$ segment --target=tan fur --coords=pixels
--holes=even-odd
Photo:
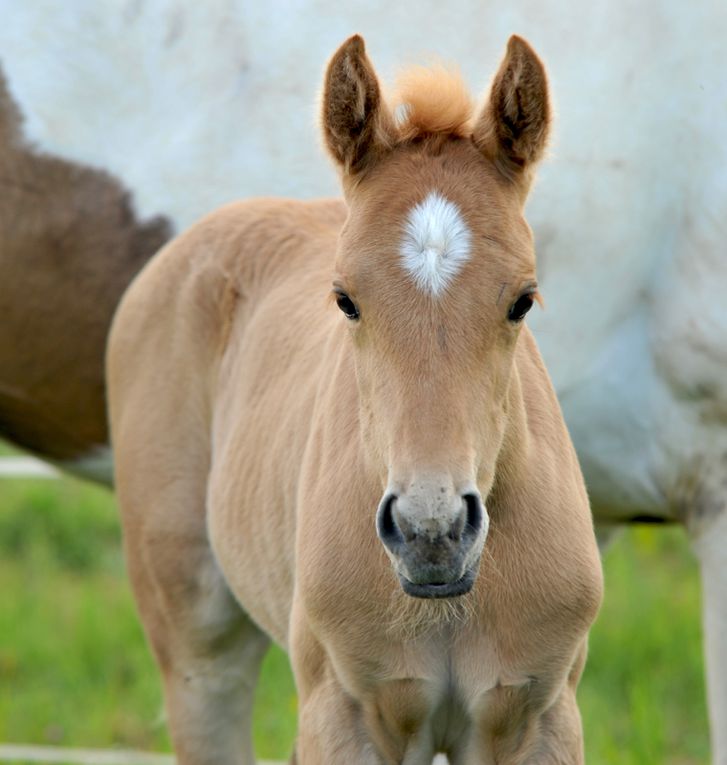
[[[125,190],[106,173],[38,153],[23,140],[21,116],[7,90],[0,71],[0,315],[0,435],[50,459],[66,462],[87,456],[108,443],[103,358],[110,321],[123,290],[148,259],[170,237],[169,225],[162,219],[138,222]]]
[[[356,113],[376,83],[360,39],[353,38],[335,55],[328,72],[324,122],[329,148],[341,168],[348,202],[260,200],[229,206],[202,221],[164,249],[144,270],[122,300],[112,331],[108,357],[110,410],[129,570],[145,627],[163,674],[170,727],[180,763],[252,763],[250,720],[255,679],[269,636],[290,651],[300,699],[297,765],[429,765],[436,750],[457,764],[583,763],[583,751],[575,691],[584,661],[587,631],[598,609],[603,583],[583,480],[550,382],[528,328],[508,322],[506,311],[535,277],[532,236],[522,216],[522,193],[468,137],[434,135],[388,147],[375,136],[388,117],[366,108],[363,126],[346,111],[343,92]],[[377,504],[392,481],[403,487],[433,486],[432,495],[475,485],[485,499],[490,526],[473,588],[454,603],[407,600],[376,530]],[[397,253],[406,213],[433,189],[457,205],[473,234],[473,254],[441,299],[423,294],[405,274]],[[357,302],[361,320],[351,323],[325,298],[333,283]],[[351,83],[350,71],[366,73]]]

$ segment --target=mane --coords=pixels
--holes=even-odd
[[[397,129],[402,140],[411,140],[429,134],[445,134],[464,138],[471,134],[474,105],[473,100],[459,70],[445,67],[442,63],[431,67],[412,67],[403,71],[398,78],[392,101],[397,121]]]

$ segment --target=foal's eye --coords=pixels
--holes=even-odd
[[[534,301],[534,297],[532,293],[525,293],[519,297],[511,307],[508,313],[508,319],[513,322],[520,322],[532,307]]]
[[[349,320],[357,320],[360,315],[356,306],[349,296],[342,292],[336,292],[336,302],[339,308]]]

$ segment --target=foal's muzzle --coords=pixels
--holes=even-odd
[[[409,595],[422,598],[442,598],[455,597],[469,592],[475,581],[480,556],[487,532],[488,520],[480,495],[476,490],[454,495],[441,488],[427,496],[415,492],[400,494],[388,492],[380,503],[377,514],[377,533],[393,563],[403,589]]]

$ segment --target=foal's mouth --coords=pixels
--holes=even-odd
[[[471,590],[475,580],[476,572],[470,569],[459,579],[453,582],[447,583],[437,583],[417,584],[412,582],[400,573],[399,578],[402,588],[406,594],[416,598],[430,599],[451,598],[460,596],[466,594]]]

